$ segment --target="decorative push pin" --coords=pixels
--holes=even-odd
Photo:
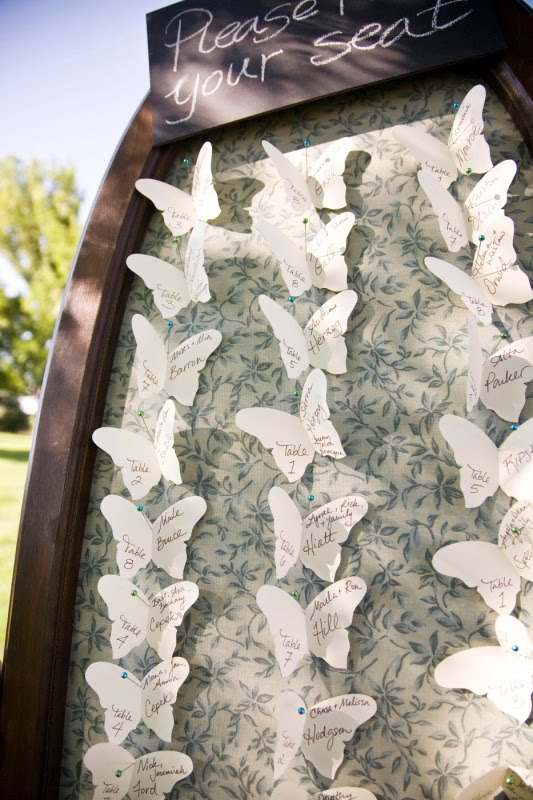
[[[512,645],[511,649],[513,650],[511,651],[518,652],[519,650],[519,646],[515,644],[516,645]]]
[[[305,714],[306,712],[304,707],[299,707],[298,709],[298,713],[301,715]]]
[[[122,777],[123,772],[122,771],[117,769],[115,772],[115,777],[119,778]]]
[[[468,167],[469,168],[466,168],[465,172],[467,175],[471,175],[473,171],[472,168]]]
[[[121,673],[121,678],[123,679],[127,679],[128,677],[128,673],[125,671]]]
[[[144,506],[142,505],[138,505],[137,507],[137,511],[142,512],[144,510]]]
[[[509,332],[505,330],[500,333],[500,338],[503,339],[508,339],[509,337]]]
[[[521,529],[516,526],[512,526],[511,528],[511,532],[516,535],[520,533],[521,531]]]
[[[305,148],[309,148],[311,144],[311,142],[309,138],[306,138],[303,144]]]
[[[506,777],[505,781],[506,785],[512,786],[514,783],[514,778],[510,775]]]
[[[298,398],[302,395],[301,394],[300,390],[296,389],[293,394],[294,394],[295,397]]]
[[[511,430],[514,431],[516,431],[517,430],[519,426],[518,423],[513,423],[511,426]]]
[[[300,595],[299,596],[299,592],[296,590],[294,590],[290,592],[290,596],[298,600]]]
[[[293,296],[289,296],[288,300],[289,300],[290,303],[294,303],[296,299],[297,298]]]
[[[309,221],[308,218],[304,218],[303,220],[303,224],[306,225],[307,225]]]
[[[131,591],[131,596],[136,597],[137,597],[138,593],[135,589]]]
[[[485,241],[486,238],[484,234],[480,234],[478,237],[478,241],[481,242]]]
[[[311,502],[314,501],[315,497],[313,494],[311,494],[308,496],[308,500]]]
[[[142,418],[144,417],[145,413],[145,412],[141,410],[138,412],[138,416]]]
[[[174,236],[173,238],[173,242],[178,245],[180,244],[181,240],[181,236]]]
[[[183,163],[184,165],[189,166],[190,164],[190,159],[188,157],[184,157],[186,158],[183,158]]]
[[[455,102],[454,101],[453,106],[454,111],[457,111],[460,107],[461,103],[459,102]]]
[[[171,320],[170,320],[166,323],[168,328],[172,328],[174,326],[174,322]]]

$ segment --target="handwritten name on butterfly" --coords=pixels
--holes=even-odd
[[[376,796],[370,791],[366,789],[358,787],[335,787],[329,790],[323,790],[315,794],[310,797],[305,789],[293,783],[284,781],[276,786],[270,796],[271,800],[377,800]]]
[[[189,664],[184,658],[176,657],[167,662],[162,662],[148,672],[141,682],[118,665],[105,662],[94,662],[87,668],[85,676],[88,683],[98,696],[101,705],[105,712],[105,732],[110,742],[120,744],[141,721],[161,739],[170,743],[172,736],[172,729],[174,725],[173,707],[179,690],[189,673]]]
[[[512,506],[503,518],[499,529],[498,546],[520,576],[520,577],[533,582],[533,503],[525,501],[519,501]]]
[[[355,609],[366,593],[366,583],[356,575],[333,583],[315,597],[305,610],[286,592],[276,587],[264,585],[257,591],[257,604],[266,617],[274,640],[276,657],[283,677],[290,675],[307,655],[311,654],[323,658],[330,666],[340,669],[346,669],[350,646],[347,628],[350,626]]]

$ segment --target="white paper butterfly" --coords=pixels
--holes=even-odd
[[[368,503],[364,498],[356,495],[351,495],[338,498],[312,511],[303,521],[296,505],[287,493],[279,487],[274,487],[269,492],[268,499],[273,517],[276,542],[275,559],[277,580],[282,579],[296,562],[299,556],[303,564],[324,580],[333,581],[341,559],[341,547],[348,537],[352,528],[368,511]]]
[[[533,419],[529,420],[508,436],[498,449],[485,434],[470,421],[454,415],[445,415],[441,418],[439,426],[442,434],[453,450],[454,456],[460,467],[460,483],[467,508],[477,507],[488,497],[492,496],[499,487],[508,495],[519,500],[533,500]]]
[[[356,218],[351,212],[344,212],[326,224],[311,241],[304,250],[280,229],[261,217],[256,222],[256,227],[274,253],[279,263],[283,279],[291,295],[297,297],[313,285],[318,288],[324,288],[337,292],[347,289],[347,265],[343,255],[345,251],[347,239]]]
[[[121,576],[133,578],[139,570],[147,566],[151,560],[174,578],[182,579],[187,556],[186,542],[190,539],[194,526],[205,513],[207,506],[205,500],[198,496],[188,497],[178,501],[163,511],[152,524],[132,503],[122,497],[110,494],[101,501],[101,511],[111,526],[114,538],[117,542],[117,562]]]
[[[174,451],[174,427],[176,412],[173,400],[166,400],[158,416],[153,443],[141,435],[128,430],[111,427],[103,427],[93,431],[92,438],[96,445],[109,454],[116,466],[120,468],[124,483],[134,500],[142,498],[159,482],[162,474],[168,480],[176,484],[182,484],[179,462]],[[181,424],[186,425],[178,415]]]
[[[209,142],[205,142],[199,153],[193,177],[192,191],[190,195],[171,185],[157,180],[149,179],[141,179],[136,181],[136,189],[152,201],[156,208],[163,212],[163,220],[174,236],[181,236],[189,231],[199,222],[206,222],[215,218],[221,213],[216,192],[214,188],[211,169],[212,147]]]
[[[115,800],[121,800],[131,791],[130,798],[149,797],[155,800],[164,800],[166,793],[170,792],[176,783],[188,777],[193,772],[193,763],[186,754],[175,751],[166,751],[160,750],[146,754],[136,759],[124,749],[114,744],[100,743],[88,749],[83,759],[85,767],[91,772],[95,789],[92,800],[106,800],[111,797]]]
[[[514,223],[512,219],[504,214],[500,214],[493,220],[483,226],[483,239],[477,241],[477,246],[472,265],[472,276],[478,285],[483,286],[494,305],[503,306],[512,303],[525,303],[533,298],[533,290],[527,276],[516,263],[516,252],[513,245],[514,231]]]
[[[237,413],[235,420],[237,425],[241,430],[258,438],[264,447],[270,450],[278,467],[291,483],[301,478],[307,466],[312,462],[315,452],[336,459],[346,457],[338,434],[329,419],[330,413],[327,404],[327,382],[324,373],[318,369],[314,369],[308,375],[303,388],[300,403],[300,420],[288,413],[274,409],[259,407],[243,409]]]
[[[339,209],[346,206],[346,188],[343,177],[347,155],[353,149],[352,138],[346,137],[338,140],[329,147],[312,167],[308,177],[304,176],[300,170],[294,166],[288,157],[284,155],[273,145],[267,141],[261,142],[267,154],[272,160],[280,177],[284,183],[287,196],[294,210],[302,213],[314,206],[318,208]]]
[[[467,198],[463,206],[455,200],[446,188],[433,176],[421,170],[418,174],[419,183],[426,194],[438,218],[439,228],[449,250],[455,252],[467,245],[469,240],[478,245],[480,235],[484,235],[497,220],[503,216],[503,209],[507,201],[507,192],[516,172],[516,163],[511,160],[506,160],[493,167],[477,184]]]
[[[108,615],[112,623],[110,642],[112,647],[113,659],[121,658],[128,654],[132,649],[146,640],[157,652],[163,661],[170,661],[176,645],[176,628],[181,625],[185,613],[198,600],[199,592],[197,585],[188,581],[183,581],[172,584],[156,594],[149,600],[139,588],[123,577],[112,575],[105,575],[98,581],[98,591],[108,607]]]
[[[492,769],[471,783],[457,795],[456,800],[495,800],[504,796],[510,800],[530,800],[533,787],[533,771],[516,767],[506,766]],[[513,782],[510,786],[507,782],[510,777]]]
[[[340,669],[346,669],[350,647],[347,629],[351,624],[354,611],[366,593],[366,583],[358,577],[354,576],[336,581],[317,595],[304,611],[295,599],[280,588],[264,585],[257,591],[257,604],[266,617],[274,640],[276,658],[279,665],[282,677],[287,677],[297,668],[304,657],[310,654],[323,658],[330,666]]]
[[[457,177],[458,170],[463,174],[487,172],[492,166],[489,146],[482,134],[483,128],[483,109],[486,96],[485,87],[476,84],[466,95],[456,113],[447,145],[420,129],[401,125],[392,128],[394,138],[407,149],[419,163],[423,171],[435,177],[444,187],[448,187]]]
[[[533,648],[525,627],[519,620],[511,616],[499,616],[496,621],[496,633],[500,646],[483,646],[460,651],[446,658],[435,668],[435,679],[439,685],[448,688],[469,690],[479,695],[486,695],[502,711],[525,723],[531,712],[531,694],[533,690]]]
[[[527,580],[533,581],[533,504],[526,501],[520,501],[512,506],[502,520],[499,531],[498,544],[502,551],[521,577]]]
[[[352,739],[357,729],[376,713],[377,707],[373,698],[363,694],[347,694],[336,696],[307,708],[304,702],[295,692],[287,691],[277,696],[275,714],[277,726],[277,739],[274,757],[274,779],[279,778],[286,770],[297,754],[299,749],[321,775],[333,780],[343,760],[345,744]]]
[[[161,739],[170,742],[172,738],[172,729],[174,725],[173,707],[179,690],[189,673],[189,664],[184,658],[176,657],[167,662],[162,662],[147,673],[142,682],[138,682],[136,678],[118,665],[105,662],[94,662],[87,668],[85,676],[88,683],[98,696],[101,705],[105,713],[105,732],[110,742],[120,745],[141,720]]]
[[[321,306],[313,315],[302,331],[298,322],[279,304],[265,295],[260,295],[258,299],[261,309],[267,318],[279,343],[281,356],[289,378],[295,379],[311,365],[325,370],[333,374],[341,374],[347,371],[346,364],[347,352],[344,338],[347,328],[348,319],[357,301],[357,294],[350,289],[337,294]]]
[[[445,575],[459,579],[470,587],[475,587],[489,607],[499,614],[510,614],[515,607],[517,595],[521,588],[520,576],[510,561],[497,545],[482,541],[465,541],[444,546],[434,554],[432,562],[435,569]]]
[[[191,406],[198,390],[200,373],[209,357],[219,345],[223,335],[215,329],[208,329],[189,338],[182,342],[167,355],[165,347],[157,332],[148,320],[140,314],[135,314],[132,319],[132,329],[137,344],[136,365],[139,394],[143,399],[165,391],[183,405]]]
[[[479,395],[485,407],[494,411],[503,419],[513,422],[517,422],[526,401],[526,386],[533,378],[533,337],[527,337],[505,345],[490,356],[482,366],[479,390]]]
[[[488,326],[492,320],[492,306],[490,298],[485,289],[474,281],[472,277],[453,265],[441,259],[427,256],[424,260],[425,265],[436,277],[445,282],[450,289],[461,297],[463,303],[479,322]]]
[[[323,790],[309,798],[307,791],[296,784],[285,781],[277,785],[270,796],[271,800],[377,800],[376,796],[367,789],[354,787],[334,787],[329,790]]]

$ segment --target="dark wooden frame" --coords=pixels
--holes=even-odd
[[[150,104],[148,98],[140,107],[116,153],[106,175],[77,253],[50,361],[31,455],[17,553],[0,698],[0,783],[2,798],[32,800],[51,800],[58,796],[63,735],[64,713],[77,578],[96,448],[91,441],[91,432],[101,424],[115,346],[132,275],[124,266],[126,257],[140,245],[152,207],[133,188],[138,176],[160,178],[168,172],[177,149],[171,144],[158,149],[152,146]],[[484,77],[492,84],[512,116],[529,147],[533,150],[533,79],[528,70],[531,60],[527,48],[533,34],[533,13],[518,0],[499,1],[503,29],[511,48],[502,58],[483,65]]]

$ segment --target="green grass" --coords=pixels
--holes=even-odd
[[[31,439],[31,434],[18,434],[0,433],[0,661],[3,656],[7,618],[19,521]]]

